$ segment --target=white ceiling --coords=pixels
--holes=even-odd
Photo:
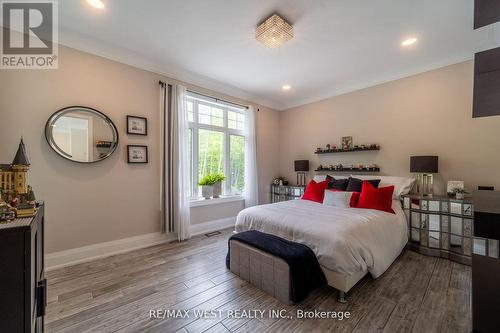
[[[472,58],[473,52],[495,42],[498,37],[497,28],[487,28],[473,33],[473,0],[313,0],[147,0],[104,0],[106,8],[100,11],[89,6],[85,0],[59,0],[60,43],[165,74],[181,80],[278,109],[284,109]],[[254,26],[275,10],[294,24],[295,37],[279,49],[268,49],[254,39]],[[418,44],[406,49],[401,48],[400,43],[407,36],[417,36]],[[285,92],[280,89],[285,82],[293,88]]]

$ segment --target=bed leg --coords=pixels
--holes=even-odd
[[[339,290],[338,302],[341,303],[347,303],[347,301],[345,297],[345,292]]]

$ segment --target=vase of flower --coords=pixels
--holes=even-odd
[[[467,194],[466,190],[462,188],[455,188],[453,191],[455,194],[456,199],[461,200],[463,200],[465,198],[465,194]]]

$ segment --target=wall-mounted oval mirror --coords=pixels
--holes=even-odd
[[[45,133],[47,141],[52,148],[61,156],[72,161],[83,163],[91,163],[100,161],[108,157],[116,150],[118,143],[118,133],[116,127],[111,120],[104,114],[92,108],[80,106],[72,106],[60,110],[54,113],[48,120],[46,124]]]

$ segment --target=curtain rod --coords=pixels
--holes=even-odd
[[[205,97],[215,100],[217,102],[221,102],[237,106],[242,107],[248,109],[248,106],[229,101],[208,95],[204,94],[194,91],[190,90],[187,90],[188,92]]]
[[[237,106],[247,109],[250,108],[246,105],[244,105],[218,98],[204,94],[191,90],[186,90],[190,93],[191,93],[205,97],[210,98],[216,101],[217,102],[221,102]],[[161,86],[165,86],[166,84],[166,82],[160,80],[159,83]]]

